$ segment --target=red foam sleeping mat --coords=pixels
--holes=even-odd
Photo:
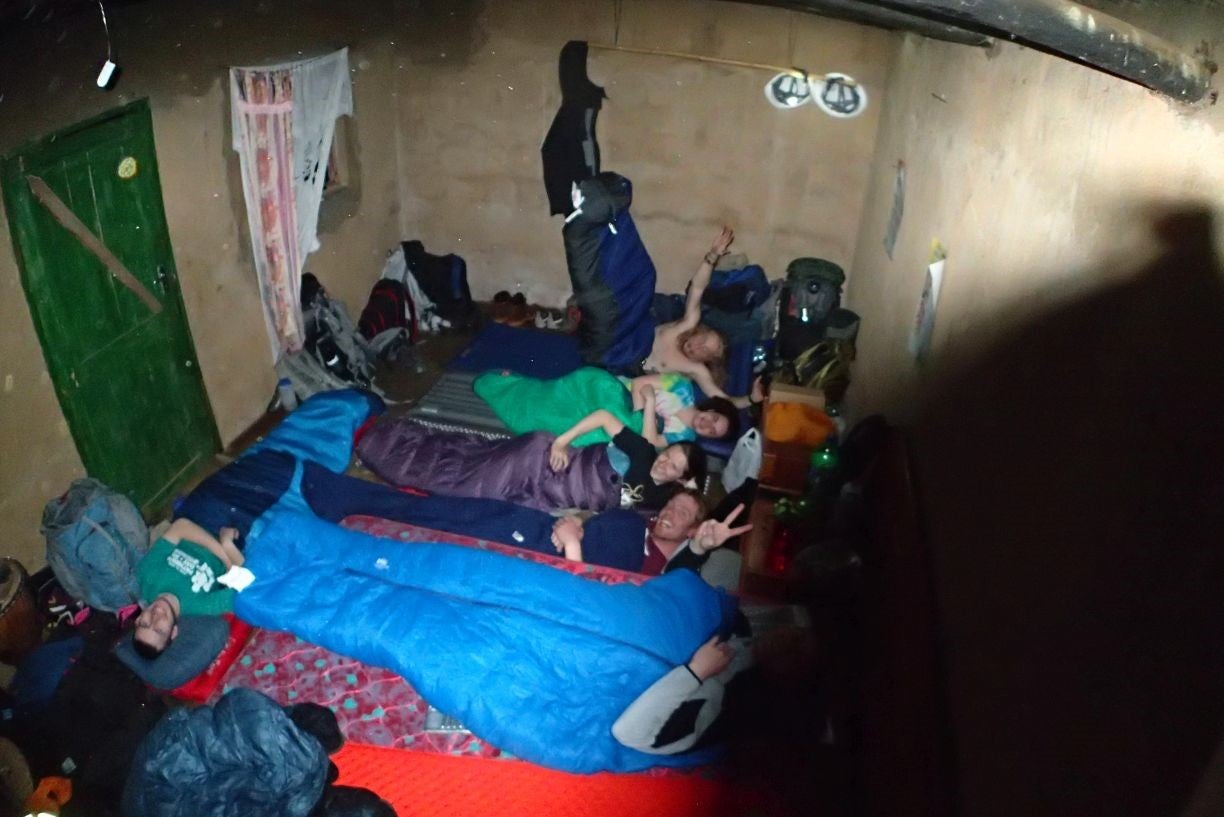
[[[574,775],[523,762],[509,763],[493,759],[436,754],[348,743],[332,759],[340,770],[338,784],[368,788],[393,805],[399,817],[414,815],[445,815],[449,817],[540,817],[547,814],[580,817],[728,817],[746,815],[784,817],[792,812],[766,792],[695,774],[662,776],[602,773],[590,775]]]

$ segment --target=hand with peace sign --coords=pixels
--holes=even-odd
[[[706,553],[721,546],[729,539],[751,530],[754,525],[750,524],[733,528],[729,526],[738,518],[745,506],[741,503],[734,508],[722,522],[712,519],[703,521],[690,541],[690,550],[699,555]]]

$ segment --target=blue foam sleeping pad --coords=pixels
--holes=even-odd
[[[477,736],[525,760],[569,772],[636,771],[658,765],[682,767],[708,762],[717,756],[718,748],[670,756],[649,755],[623,746],[610,734],[613,722],[636,697],[670,669],[681,664],[733,614],[734,601],[689,571],[676,571],[642,584],[607,585],[525,560],[460,546],[379,539],[298,514],[273,514],[247,544],[247,565],[257,580],[236,598],[236,614],[256,626],[290,631],[302,639],[366,663],[400,672],[431,704],[463,721]]]

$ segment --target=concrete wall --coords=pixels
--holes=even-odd
[[[440,20],[425,11],[408,13],[406,30],[436,32],[434,37],[406,37],[408,65],[401,77],[402,224],[406,234],[419,235],[427,245],[458,251],[467,257],[477,298],[520,283],[534,300],[559,305],[568,293],[559,217],[550,218],[542,187],[539,148],[560,102],[555,66],[560,45],[570,38],[776,65],[802,65],[815,72],[837,70],[853,75],[876,94],[889,71],[890,36],[878,31],[801,14],[728,3],[627,0],[617,21],[614,3],[490,3],[479,10],[460,2]],[[796,255],[819,254],[847,264],[853,252],[881,98],[856,120],[834,120],[812,106],[792,112],[776,112],[762,98],[768,72],[722,65],[592,48],[588,64],[590,77],[609,93],[597,123],[603,166],[635,181],[634,216],[660,273],[660,290],[681,291],[721,223],[734,225],[737,248],[778,276]]]
[[[593,50],[589,72],[610,94],[597,125],[604,165],[636,181],[635,216],[660,271],[660,289],[681,290],[722,222],[738,228],[737,247],[777,275],[795,255],[819,254],[847,264],[853,253],[890,57],[890,34],[790,12],[702,0],[614,3],[377,0],[357,3],[222,0],[205,4],[138,2],[108,10],[123,73],[114,92],[101,93],[92,85],[105,45],[94,13],[13,23],[0,42],[0,152],[141,96],[151,100],[165,204],[191,328],[222,439],[229,442],[261,414],[274,387],[252,266],[237,158],[231,150],[226,66],[277,62],[350,45],[356,112],[347,129],[355,177],[350,189],[323,203],[321,249],[306,262],[335,293],[359,309],[388,249],[401,238],[420,237],[431,250],[464,254],[476,297],[519,286],[534,300],[559,306],[568,294],[559,217],[548,218],[538,149],[560,102],[556,62],[562,44],[572,38],[849,73],[867,85],[874,101],[864,116],[847,122],[830,119],[813,107],[782,113],[768,106],[761,94],[768,72],[688,60]],[[41,505],[82,470],[53,393],[20,286],[6,221],[0,220],[0,361],[0,378],[12,374],[12,388],[0,393],[0,523],[8,552],[35,566],[42,559],[37,527]]]
[[[1224,670],[1216,644],[1224,613],[1218,590],[1224,571],[1219,539],[1224,490],[1221,484],[1224,314],[1218,258],[1223,231],[1206,216],[1224,210],[1224,110],[1177,108],[1136,86],[1011,44],[986,52],[908,37],[899,46],[849,285],[849,304],[864,317],[851,396],[857,415],[880,410],[912,430],[918,488],[934,551],[952,731],[964,815],[1179,814],[1219,739],[1224,712],[1218,693]],[[933,237],[945,244],[949,257],[930,359],[917,365],[905,347]],[[893,260],[882,247],[897,160],[909,169],[905,218]],[[1187,28],[1222,44],[1217,23]]]

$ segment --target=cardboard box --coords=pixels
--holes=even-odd
[[[823,411],[827,405],[824,393],[818,389],[810,389],[799,386],[775,383],[771,386],[764,412],[764,421],[761,470],[759,480],[761,486],[767,489],[794,495],[800,494],[805,490],[811,454],[816,447],[790,442],[777,442],[770,439],[769,428],[769,403],[798,403],[815,407]]]

